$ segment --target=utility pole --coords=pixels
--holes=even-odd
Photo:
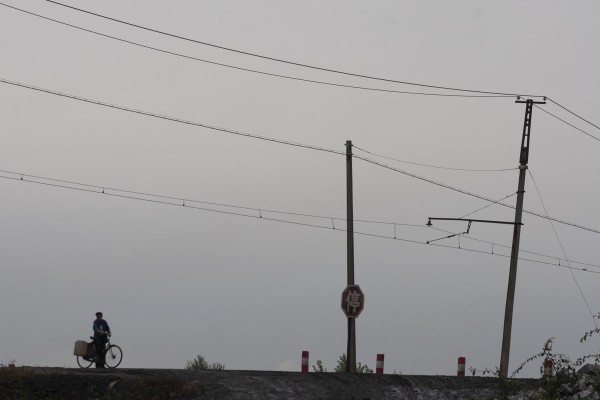
[[[352,143],[349,139],[346,143],[346,172],[347,194],[347,286],[354,286],[354,240],[353,217],[353,190],[352,167]],[[346,372],[355,372],[356,360],[356,346],[355,323],[355,318],[347,317],[348,327],[347,356],[346,368]]]
[[[509,276],[505,312],[500,367],[500,378],[507,378],[508,374],[513,313],[515,289],[516,284],[517,268],[523,205],[525,180],[529,153],[532,112],[533,104],[545,104],[545,101],[537,102],[530,99],[524,100],[517,98],[516,103],[526,103],[526,108],[520,154],[519,177],[513,236],[513,240],[511,252]]]

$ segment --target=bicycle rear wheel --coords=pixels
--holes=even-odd
[[[80,356],[77,356],[77,364],[82,368],[88,368],[92,365],[93,361],[89,359],[87,359],[87,360]]]
[[[115,368],[121,363],[123,354],[121,348],[116,345],[110,345],[107,349],[105,353],[105,365],[109,368]]]

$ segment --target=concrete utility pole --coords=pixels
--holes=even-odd
[[[353,212],[353,190],[352,167],[352,143],[349,139],[346,143],[346,170],[347,192],[347,286],[354,285],[354,245]],[[347,353],[346,372],[355,372],[356,362],[356,346],[355,323],[355,318],[348,317],[348,330]]]
[[[517,270],[518,254],[519,250],[523,203],[524,199],[524,190],[529,152],[530,137],[532,113],[533,104],[545,104],[545,101],[537,102],[530,99],[522,100],[519,97],[515,103],[526,103],[526,108],[520,154],[519,177],[512,247],[511,252],[509,276],[506,303],[502,345],[500,367],[500,378],[507,378],[508,373],[512,325],[512,321]]]

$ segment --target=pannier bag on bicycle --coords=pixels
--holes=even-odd
[[[75,340],[74,355],[76,356],[85,357],[89,355],[89,349],[90,351],[89,345],[87,341],[77,340],[76,342]]]

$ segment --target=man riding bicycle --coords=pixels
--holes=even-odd
[[[96,312],[96,319],[93,323],[93,331],[94,333],[93,340],[96,352],[99,356],[99,357],[96,363],[96,368],[105,368],[105,365],[103,351],[105,346],[108,341],[107,335],[111,336],[110,328],[107,322],[103,318],[102,312]]]

